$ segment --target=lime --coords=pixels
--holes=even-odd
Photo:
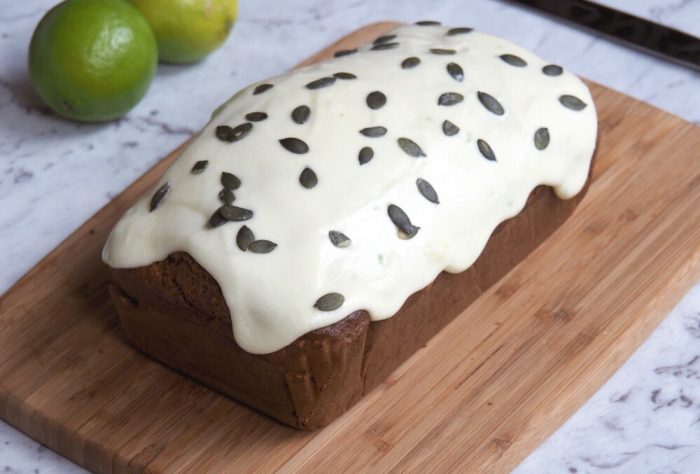
[[[140,101],[149,87],[157,67],[157,44],[151,27],[137,9],[123,0],[67,0],[50,10],[41,20],[34,32],[29,49],[29,66],[31,78],[40,97],[58,114],[77,121],[94,122],[110,120],[122,116]]]
[[[236,19],[237,5],[236,0],[128,0],[140,10],[150,23],[156,35],[158,43],[160,61],[174,63],[187,63],[201,60],[224,42]]]

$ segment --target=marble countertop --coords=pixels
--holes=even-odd
[[[34,93],[26,71],[26,53],[30,35],[41,16],[56,1],[36,0],[29,2],[6,2],[0,13],[0,233],[0,294],[96,211],[206,122],[212,109],[244,85],[284,71],[337,38],[368,22],[390,19],[409,21],[432,18],[447,24],[466,25],[510,39],[583,76],[650,103],[700,125],[700,74],[603,40],[506,2],[494,0],[298,0],[290,3],[271,0],[240,1],[240,17],[227,43],[201,64],[187,67],[162,66],[146,98],[122,120],[102,125],[78,125],[49,115]],[[687,473],[700,472],[700,284],[696,285],[622,369],[583,407],[515,470],[519,473],[573,473],[612,472]],[[0,422],[0,472],[83,472],[80,468]],[[601,2],[700,35],[700,0],[609,0]]]

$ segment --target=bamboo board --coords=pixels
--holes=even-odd
[[[590,191],[571,219],[547,241],[343,417],[323,430],[307,434],[283,426],[148,359],[125,342],[106,292],[107,273],[99,254],[109,229],[136,198],[152,185],[174,157],[172,153],[78,229],[0,299],[0,416],[29,435],[90,470],[101,472],[196,472],[390,470],[485,472],[503,472],[517,464],[582,404],[621,365],[700,274],[700,128],[604,87],[591,84],[601,120],[599,150]],[[384,23],[364,27],[308,60],[312,62],[375,37],[392,25]]]

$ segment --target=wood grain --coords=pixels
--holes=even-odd
[[[682,120],[596,84],[590,84],[600,115],[599,152],[590,191],[571,219],[547,241],[343,417],[323,430],[307,434],[282,426],[148,359],[125,342],[106,292],[107,273],[99,254],[109,229],[134,200],[157,180],[177,152],[164,159],[69,237],[0,299],[0,416],[39,441],[89,469],[99,472],[151,472],[334,471],[338,470],[504,472],[518,463],[592,394],[638,346],[700,274],[700,130]],[[388,29],[391,24],[375,24],[354,33],[310,59],[309,63],[329,56],[335,50],[360,44]]]

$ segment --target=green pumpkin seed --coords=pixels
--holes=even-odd
[[[149,208],[149,212],[152,212],[160,206],[163,200],[170,190],[170,185],[166,182],[158,188],[152,197]]]
[[[225,204],[232,204],[235,200],[235,195],[231,189],[228,189],[224,188],[219,192],[218,196],[220,201]]]
[[[252,122],[257,122],[262,121],[268,118],[267,114],[263,112],[252,112],[245,115],[246,120],[248,120]]]
[[[244,225],[243,225],[238,232],[236,238],[236,243],[239,248],[240,249],[245,252],[248,248],[251,243],[255,240],[254,234],[251,229]]]
[[[228,221],[234,221],[232,222],[248,220],[253,217],[253,212],[250,210],[236,206],[230,205],[222,205],[216,212],[223,218]]]
[[[352,80],[357,79],[357,76],[351,73],[345,72],[338,72],[333,74],[333,78],[334,77],[341,80]]]
[[[432,48],[431,47],[430,52],[437,55],[453,55],[457,53],[454,49],[440,48]]]
[[[473,31],[473,29],[468,27],[456,27],[458,28],[453,28],[447,31],[446,35],[448,36],[452,36],[469,33]]]
[[[397,36],[394,34],[390,34],[392,35],[384,35],[379,37],[375,39],[373,43],[374,45],[386,43],[396,39]]]
[[[294,122],[298,124],[304,124],[308,119],[310,115],[311,111],[309,107],[305,105],[301,105],[292,110],[291,117]]]
[[[496,161],[496,157],[495,154],[490,146],[486,141],[482,139],[477,139],[477,145],[480,152],[487,160],[492,161]]]
[[[208,160],[203,160],[201,161],[197,161],[192,168],[191,171],[192,174],[200,174],[205,170],[208,165]]]
[[[355,49],[348,49],[336,51],[333,56],[337,58],[340,57],[345,56],[357,53],[357,48],[353,48]]]
[[[560,66],[552,64],[543,67],[542,70],[543,73],[548,76],[558,76],[562,74],[564,69]]]
[[[575,111],[579,111],[584,109],[588,105],[578,98],[572,95],[562,95],[559,99],[560,103],[567,108]]]
[[[212,214],[208,223],[209,227],[213,228],[218,227],[228,222],[224,217],[219,214],[218,210]]]
[[[439,199],[437,193],[431,184],[426,180],[419,177],[416,183],[418,190],[423,197],[432,203],[439,204]]]
[[[242,183],[238,177],[231,173],[226,172],[222,172],[221,177],[221,183],[224,188],[234,190],[238,189]]]
[[[331,230],[328,235],[331,242],[334,246],[340,248],[345,248],[351,245],[351,239],[341,232],[333,230]]]
[[[274,87],[272,86],[274,85],[265,83],[266,84],[261,84],[256,87],[253,92],[253,95],[257,95],[262,93]]]
[[[334,77],[324,77],[313,81],[309,83],[305,86],[307,89],[314,90],[327,87],[333,85],[337,79]]]
[[[477,93],[479,100],[484,107],[490,112],[496,115],[500,116],[504,115],[505,111],[503,107],[498,100],[489,94],[479,91]]]
[[[374,154],[373,149],[370,147],[363,147],[360,151],[358,155],[358,160],[361,166],[367,163],[373,158]]]
[[[403,233],[406,239],[410,239],[416,235],[420,228],[420,227],[413,225],[405,212],[399,207],[393,204],[390,204],[387,209],[388,214],[392,222],[397,227],[399,231]]]
[[[253,126],[251,123],[244,123],[233,128],[226,125],[217,126],[215,132],[216,135],[220,140],[231,143],[241,140],[243,138],[252,130]]]
[[[306,154],[309,150],[309,146],[302,140],[297,138],[291,137],[279,139],[279,142],[284,148],[292,153],[297,154]]]
[[[402,69],[410,69],[415,67],[420,64],[421,60],[417,57],[410,57],[405,59],[404,59],[401,64]]]
[[[379,44],[372,46],[371,50],[374,51],[386,50],[393,49],[399,46],[399,43],[393,42],[391,43],[387,43]]]
[[[512,66],[517,67],[526,67],[527,63],[525,60],[518,56],[511,54],[504,54],[499,56],[501,60]]]
[[[446,67],[448,74],[453,78],[459,82],[462,82],[464,78],[464,72],[462,68],[458,63],[450,62]]]
[[[255,240],[248,245],[248,250],[254,253],[265,254],[270,252],[274,250],[277,246],[277,244],[268,240]]]
[[[301,172],[299,179],[299,181],[302,186],[307,189],[311,189],[315,187],[318,183],[318,179],[316,174],[311,168],[307,167]]]
[[[442,129],[443,133],[447,136],[452,136],[456,135],[460,131],[459,127],[455,125],[455,124],[448,120],[445,120],[442,125]]]
[[[425,157],[426,155],[423,151],[419,145],[410,139],[402,137],[397,140],[398,145],[405,153],[414,158]]]
[[[387,129],[382,126],[374,126],[372,127],[367,127],[360,130],[359,132],[363,135],[367,137],[374,138],[383,136],[387,133]]]
[[[455,92],[448,92],[440,95],[438,99],[438,105],[445,106],[451,106],[456,104],[462,102],[464,98],[463,95]]]
[[[535,146],[538,150],[542,150],[546,149],[550,141],[550,137],[548,129],[549,128],[543,127],[537,130],[534,135],[534,142]]]
[[[367,105],[372,109],[375,110],[382,108],[386,104],[387,100],[386,96],[382,92],[378,91],[374,91],[367,95],[366,100]]]
[[[326,294],[321,297],[315,302],[314,307],[322,311],[331,311],[335,310],[339,308],[343,305],[344,301],[344,295],[334,292]]]

